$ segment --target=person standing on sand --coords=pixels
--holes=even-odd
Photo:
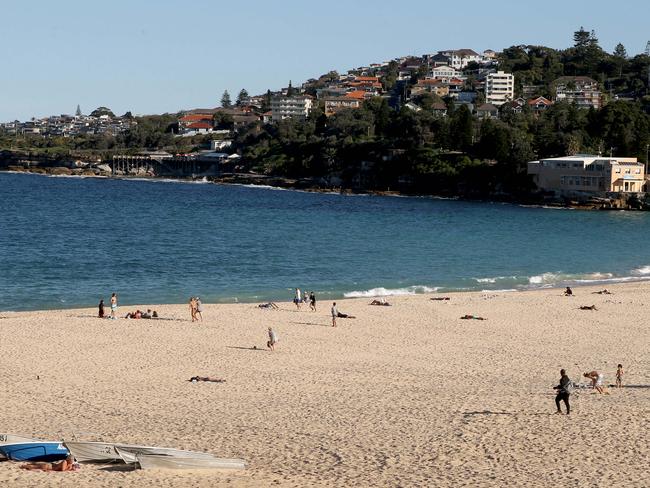
[[[618,364],[616,374],[616,384],[617,388],[621,388],[622,386],[622,380],[624,373],[622,364]]]
[[[557,414],[561,414],[560,401],[563,401],[565,404],[568,416],[570,413],[570,406],[569,402],[570,392],[572,387],[572,383],[570,379],[566,374],[565,370],[561,369],[560,373],[561,377],[558,385],[554,387],[558,392],[555,401],[557,409]]]
[[[316,299],[315,295],[313,291],[311,291],[309,296],[310,306],[311,310],[315,312],[316,312]]]
[[[302,302],[301,294],[301,290],[298,288],[295,289],[294,303],[296,304],[297,310],[300,310],[301,306],[301,300]]]
[[[191,315],[191,322],[195,322],[197,320],[196,317],[196,301],[194,297],[190,297],[189,302],[189,307]]]
[[[196,307],[195,314],[195,318],[198,320],[202,321],[202,313],[203,309],[202,304],[200,297],[196,297],[195,304],[195,309]]]
[[[104,318],[105,314],[104,307],[104,300],[102,299],[101,298],[98,307],[98,317],[100,318]]]
[[[267,342],[267,347],[272,351],[274,351],[274,347],[278,340],[277,334],[275,332],[271,327],[268,327],[268,333],[269,339]]]
[[[117,297],[116,293],[112,293],[111,300],[111,319],[115,320],[116,319],[117,307]]]
[[[336,306],[336,302],[333,302],[333,304],[331,308],[332,322],[332,327],[336,327],[336,319],[338,315],[338,311]]]

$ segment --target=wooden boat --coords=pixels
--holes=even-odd
[[[155,455],[179,458],[191,457],[196,458],[215,459],[211,453],[198,452],[169,448],[150,446],[129,446],[116,444],[115,449],[125,463],[132,464],[137,462],[137,456],[142,455]]]
[[[192,470],[203,469],[233,469],[242,470],[246,468],[246,464],[244,460],[238,459],[233,459],[198,457],[191,457],[187,456],[179,457],[156,454],[136,454],[138,465],[143,469],[188,469]]]
[[[64,447],[62,443],[57,441],[35,441],[31,442],[22,442],[0,445],[0,451],[7,459],[17,461],[47,461],[49,462],[63,460],[69,455],[68,449]]]

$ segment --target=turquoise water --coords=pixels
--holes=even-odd
[[[117,291],[121,304],[182,303],[191,295],[200,295],[204,302],[291,300],[293,287],[315,291],[319,299],[459,290],[509,290],[650,278],[650,213],[628,212],[592,212],[430,199],[318,194],[249,187],[180,182],[58,177],[0,173],[0,311],[92,306]]]

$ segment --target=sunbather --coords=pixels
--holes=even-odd
[[[258,307],[262,309],[272,309],[276,310],[280,308],[273,302],[269,302],[267,303],[259,304]]]
[[[391,304],[387,302],[384,298],[380,298],[382,299],[375,299],[370,302],[370,305],[383,306],[391,306]]]
[[[31,470],[54,471],[75,471],[79,469],[79,464],[75,462],[73,456],[69,455],[66,459],[56,462],[38,462],[28,463],[21,465],[21,469]]]
[[[438,301],[450,300],[450,297],[433,297],[429,299],[431,300]]]
[[[337,317],[340,318],[349,318],[353,319],[357,317],[340,312],[337,311]]]
[[[580,306],[579,308],[582,310],[597,310],[596,306],[594,305],[590,305],[592,306]]]
[[[606,289],[603,290],[594,292],[591,293],[596,294],[604,294],[611,295],[612,293]]]
[[[198,382],[202,381],[203,382],[209,382],[222,383],[227,381],[224,379],[215,378],[211,377],[204,377],[196,376],[191,378],[187,381],[194,382]]]
[[[479,316],[469,315],[465,315],[459,318],[463,319],[467,319],[482,320],[487,320],[484,318]]]

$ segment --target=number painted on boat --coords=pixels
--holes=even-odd
[[[4,442],[8,440],[8,436],[6,435],[0,435],[0,442]]]

